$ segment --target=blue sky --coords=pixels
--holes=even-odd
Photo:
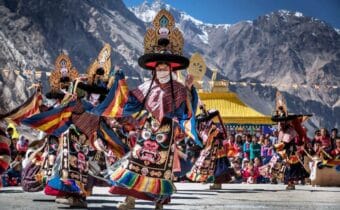
[[[227,23],[231,24],[243,20],[252,20],[259,16],[281,9],[301,12],[306,16],[311,16],[325,21],[335,27],[340,29],[340,0],[162,0],[172,6],[184,11],[195,18],[208,23]],[[123,0],[128,7],[141,4],[144,0]],[[151,3],[153,0],[149,0]]]

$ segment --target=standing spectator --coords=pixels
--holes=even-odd
[[[241,159],[243,156],[243,146],[242,137],[241,135],[237,135],[236,138],[236,146],[238,150],[238,155]]]
[[[243,134],[241,138],[242,138],[242,146],[246,141],[247,135]]]
[[[274,145],[278,143],[278,130],[274,130],[273,134],[269,137],[270,142],[271,140],[271,145]]]
[[[251,140],[251,136],[249,133],[246,137],[246,140],[243,145],[243,152],[244,158],[250,158],[250,148]]]
[[[234,135],[229,135],[229,138],[227,142],[225,143],[224,144],[225,150],[227,153],[227,157],[229,158],[233,158],[237,156],[238,152],[235,141],[235,139]]]
[[[259,135],[259,144],[262,145],[264,144],[264,138],[265,140],[264,134],[260,134],[262,135]]]
[[[261,155],[263,164],[267,164],[270,160],[272,157],[273,153],[273,149],[268,138],[266,138],[264,139],[264,143],[261,147]]]
[[[250,160],[253,161],[254,161],[255,156],[256,157],[261,158],[261,146],[258,142],[258,138],[255,136],[253,136],[252,143],[250,145]]]
[[[6,130],[7,134],[11,141],[10,147],[10,151],[11,157],[10,167],[7,172],[3,174],[2,179],[5,187],[6,186],[16,186],[20,184],[21,176],[21,169],[22,171],[21,163],[22,157],[20,153],[18,150],[17,144],[19,139],[20,134],[18,132],[14,124],[10,123],[7,128]]]

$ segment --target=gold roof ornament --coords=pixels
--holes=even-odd
[[[144,54],[151,53],[155,53],[160,52],[164,50],[169,51],[173,54],[182,55],[183,51],[184,40],[182,34],[179,29],[175,27],[175,23],[174,18],[171,13],[164,9],[162,9],[156,16],[153,21],[153,28],[148,29],[144,38]],[[170,43],[166,46],[159,46],[158,40],[165,37],[168,38]]]
[[[107,43],[106,42],[98,55],[98,56],[91,64],[88,68],[86,72],[88,77],[88,82],[91,86],[92,85],[94,77],[98,68],[103,68],[104,72],[104,80],[107,80],[111,69],[111,48],[110,44]]]
[[[203,78],[206,72],[206,65],[204,60],[200,53],[195,53],[191,56],[190,60],[190,64],[187,70],[189,74],[193,75],[194,77],[194,86],[198,89],[202,89],[202,86]]]
[[[227,80],[218,80],[220,81],[215,81],[214,80],[213,85],[211,89],[211,92],[228,92],[229,90],[228,88],[229,84]]]
[[[229,90],[229,82],[226,80],[216,80],[217,76],[217,74],[218,70],[215,68],[211,70],[213,71],[212,77],[210,83],[210,91],[213,92],[228,92]]]
[[[67,76],[70,80],[71,81],[75,80],[78,76],[78,72],[76,68],[72,66],[72,63],[69,57],[65,53],[61,53],[57,58],[55,62],[55,68],[51,73],[49,80],[52,91],[57,91],[63,88],[60,79],[62,78],[66,78]]]

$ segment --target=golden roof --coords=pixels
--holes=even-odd
[[[258,112],[245,104],[238,98],[237,94],[231,92],[225,91],[227,92],[199,92],[199,97],[203,104],[205,104],[206,109],[208,110],[210,109],[219,110],[224,123],[227,124],[275,124],[271,120],[271,116],[267,116]]]

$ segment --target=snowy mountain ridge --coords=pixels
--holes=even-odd
[[[299,13],[282,10],[263,15],[253,20],[243,21],[233,24],[211,24],[203,22],[158,0],[150,4],[144,3],[138,7],[128,9],[121,0],[86,0],[62,0],[58,1],[50,0],[0,0],[0,22],[2,27],[0,33],[0,69],[8,69],[12,70],[29,68],[45,71],[51,71],[54,67],[54,60],[61,51],[67,52],[78,71],[84,73],[89,65],[98,54],[104,43],[109,43],[112,47],[112,65],[120,65],[128,76],[141,79],[128,82],[132,87],[142,81],[150,73],[139,68],[137,61],[143,52],[143,40],[146,29],[151,26],[150,22],[161,8],[165,8],[173,14],[177,25],[182,32],[185,39],[184,54],[188,57],[197,52],[203,55],[209,69],[217,68],[218,72],[218,79],[251,83],[261,83],[278,85],[277,87],[247,86],[230,86],[231,90],[237,93],[244,102],[264,114],[271,114],[273,108],[275,93],[278,89],[286,96],[290,112],[301,113],[311,113],[315,115],[308,123],[313,127],[332,127],[340,124],[340,107],[339,102],[340,88],[324,88],[331,86],[340,87],[340,36],[338,31],[323,21],[310,17],[306,17]],[[0,112],[7,111],[20,104],[27,95],[25,80],[17,79],[14,73],[10,79],[0,76],[0,99],[7,103],[0,103]],[[11,95],[13,88],[13,82],[23,89]],[[211,77],[211,71],[208,70],[206,77]],[[291,88],[293,84],[302,88]],[[319,86],[319,89],[309,88]]]

